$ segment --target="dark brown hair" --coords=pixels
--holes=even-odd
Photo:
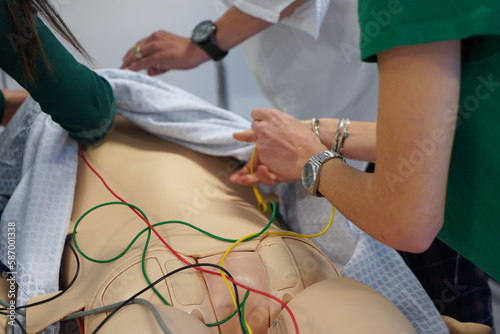
[[[51,66],[44,52],[42,44],[38,34],[36,14],[45,19],[66,41],[67,41],[80,53],[90,60],[90,57],[68,28],[52,5],[46,0],[6,0],[7,17],[9,21],[10,33],[17,38],[17,48],[18,56],[23,78],[28,83],[33,83],[36,77],[37,70],[36,59],[39,51],[44,60],[48,70],[51,72]]]

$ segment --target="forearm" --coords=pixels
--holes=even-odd
[[[217,27],[217,31],[215,37],[216,44],[223,50],[229,50],[242,42],[248,38],[256,34],[272,25],[272,23],[265,21],[247,14],[233,6],[222,16],[215,23]]]
[[[343,156],[350,159],[363,161],[374,162],[376,158],[376,122],[363,122],[351,120],[350,124],[347,131],[348,135],[345,139],[343,145]],[[326,147],[331,148],[333,147],[335,139],[338,130],[339,119],[323,118],[319,120],[321,141]]]
[[[383,186],[378,188],[374,186],[374,174],[362,172],[337,159],[329,160],[323,167],[319,191],[342,213],[364,231],[376,239],[394,248],[408,250],[407,238],[415,239],[417,236],[409,232],[403,216],[398,214],[398,208],[406,205],[393,193],[387,192],[388,188]],[[351,121],[348,130],[349,135],[344,142],[344,158],[375,162],[376,152],[376,123]],[[333,145],[338,129],[339,119],[328,119],[319,119],[320,129],[320,138],[323,145],[330,149]],[[312,122],[305,119],[302,123],[312,128]]]
[[[386,191],[386,187],[377,187],[376,174],[366,173],[353,168],[338,159],[333,159],[325,164],[323,168],[319,191],[346,217],[362,230],[375,239],[393,248],[413,252],[420,252],[427,248],[429,237],[429,232],[433,234],[438,233],[436,229],[430,231],[426,227],[415,224],[413,218],[419,217],[406,217],[413,212],[422,210],[423,206],[418,207],[417,201],[411,210],[408,205],[412,202],[411,195],[404,196]]]
[[[337,159],[327,162],[323,169],[319,189],[343,214],[371,236],[394,248],[411,251],[421,251],[427,248],[443,225],[447,178],[456,122],[442,115],[457,115],[460,86],[460,41],[447,41],[430,44],[402,47],[379,54],[379,70],[380,82],[379,113],[377,123],[377,165],[374,174],[367,174],[351,169]]]
[[[123,62],[121,68],[137,71],[144,69],[151,75],[157,75],[162,74],[169,70],[175,69],[180,70],[192,69],[211,59],[208,53],[201,47],[192,41],[191,37],[183,37],[163,31],[158,31],[145,38],[135,43],[135,46],[128,50],[123,58]],[[216,28],[215,34],[213,37],[216,45],[223,51],[228,51],[242,42],[272,25],[274,22],[269,22],[245,13],[233,6],[229,8],[223,16],[215,22]],[[295,0],[280,12],[281,17],[285,17],[291,13],[306,0]]]
[[[227,12],[216,21],[217,31],[215,38],[217,45],[224,50],[229,50],[247,39],[273,25],[272,23],[250,15],[245,13],[237,8],[232,6]],[[296,0],[281,12],[280,19],[289,15],[307,0]]]

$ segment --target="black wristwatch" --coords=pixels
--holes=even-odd
[[[218,61],[224,58],[228,53],[228,51],[223,50],[218,47],[215,42],[216,25],[212,21],[208,20],[200,23],[194,28],[192,34],[191,38],[192,42],[196,44],[206,52],[214,61]]]

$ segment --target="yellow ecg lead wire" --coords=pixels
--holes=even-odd
[[[258,203],[257,207],[260,212],[267,212],[268,208],[267,204],[263,199],[261,194],[260,191],[256,185],[253,185],[253,190]],[[254,162],[257,150],[256,146],[253,151],[250,163],[250,173],[253,174],[254,172]]]
[[[331,226],[334,220],[335,208],[336,207],[332,206],[332,211],[329,223],[327,225],[322,231],[316,234],[306,235],[293,232],[283,231],[266,231],[262,234],[271,235],[278,235],[298,237],[311,238],[317,237],[325,233]],[[251,238],[260,233],[261,232],[257,232],[243,237],[239,239],[230,246],[226,251],[221,259],[219,265],[223,267],[224,262],[227,257],[232,250],[240,243]],[[259,211],[265,213],[268,209],[268,204],[264,201],[259,189],[256,185],[253,185],[253,190],[258,203],[257,207]],[[227,286],[232,299],[234,304],[236,308],[238,307],[236,298],[230,283],[227,279],[225,273],[221,270],[221,275],[225,282]],[[250,163],[250,173],[253,174],[254,172],[254,164],[257,148],[255,147],[253,151]],[[253,333],[247,321],[243,314],[244,321],[247,328],[249,334],[253,334]]]

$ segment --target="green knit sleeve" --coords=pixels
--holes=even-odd
[[[17,55],[19,43],[25,43],[28,36],[17,36],[9,31],[5,13],[5,0],[0,1],[0,67],[29,92],[33,99],[39,103],[43,111],[51,116],[53,120],[62,126],[74,138],[80,142],[94,142],[103,138],[110,128],[116,112],[115,100],[110,84],[103,78],[87,67],[79,63],[65,48],[42,21],[38,20],[38,31],[45,54],[51,66],[51,72],[47,67],[40,52],[37,57],[37,71],[35,84],[28,84],[22,78],[21,71],[18,61]]]

